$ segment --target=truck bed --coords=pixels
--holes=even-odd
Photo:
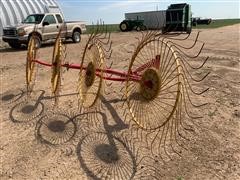
[[[85,21],[65,21],[65,23],[85,23]]]

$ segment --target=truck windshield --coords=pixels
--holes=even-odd
[[[22,22],[25,23],[33,24],[37,24],[41,23],[42,20],[44,16],[43,14],[37,14],[33,15],[30,15]]]

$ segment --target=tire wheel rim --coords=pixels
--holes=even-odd
[[[80,41],[80,37],[78,33],[74,33],[74,38],[76,42],[79,42]]]
[[[127,28],[126,24],[122,24],[121,26],[122,30],[126,30]]]
[[[36,38],[35,47],[36,49],[40,48],[40,41],[37,39]]]

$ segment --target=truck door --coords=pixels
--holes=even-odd
[[[61,28],[61,37],[63,38],[67,37],[67,27],[65,22],[64,24],[64,21],[61,15],[59,14],[57,14],[55,15],[59,25],[59,28]]]
[[[43,26],[42,30],[43,36],[43,40],[53,39],[56,38],[59,30],[59,26],[57,22],[56,21],[55,17],[52,15],[46,15],[43,21]]]

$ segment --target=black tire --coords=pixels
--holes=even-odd
[[[75,43],[80,43],[81,39],[81,33],[78,31],[74,31],[72,35],[72,41]]]
[[[136,29],[136,31],[141,31],[141,27],[139,26],[137,26]]]
[[[42,42],[39,36],[35,36],[36,46],[37,50],[38,49],[41,47],[42,43]]]
[[[164,27],[162,29],[162,34],[166,34],[167,33],[167,29],[168,28]]]
[[[20,49],[21,48],[21,44],[20,43],[8,42],[9,46],[14,49]]]
[[[209,19],[207,25],[209,25],[212,21],[213,20]]]
[[[186,30],[187,34],[190,34],[192,30],[192,28],[187,28]]]
[[[145,25],[140,25],[142,26],[136,26],[135,30],[136,28],[136,31],[145,31],[147,29]]]
[[[119,26],[119,27],[122,32],[126,32],[129,31],[129,26],[127,22],[121,22]]]
[[[142,27],[141,25],[141,30],[143,31],[147,30],[147,28],[144,24]]]
[[[36,48],[39,49],[41,47],[42,43],[41,38],[37,35],[34,36],[36,44]],[[30,35],[28,39],[28,43],[30,39],[32,35]],[[29,45],[27,44],[26,44],[27,46]]]

